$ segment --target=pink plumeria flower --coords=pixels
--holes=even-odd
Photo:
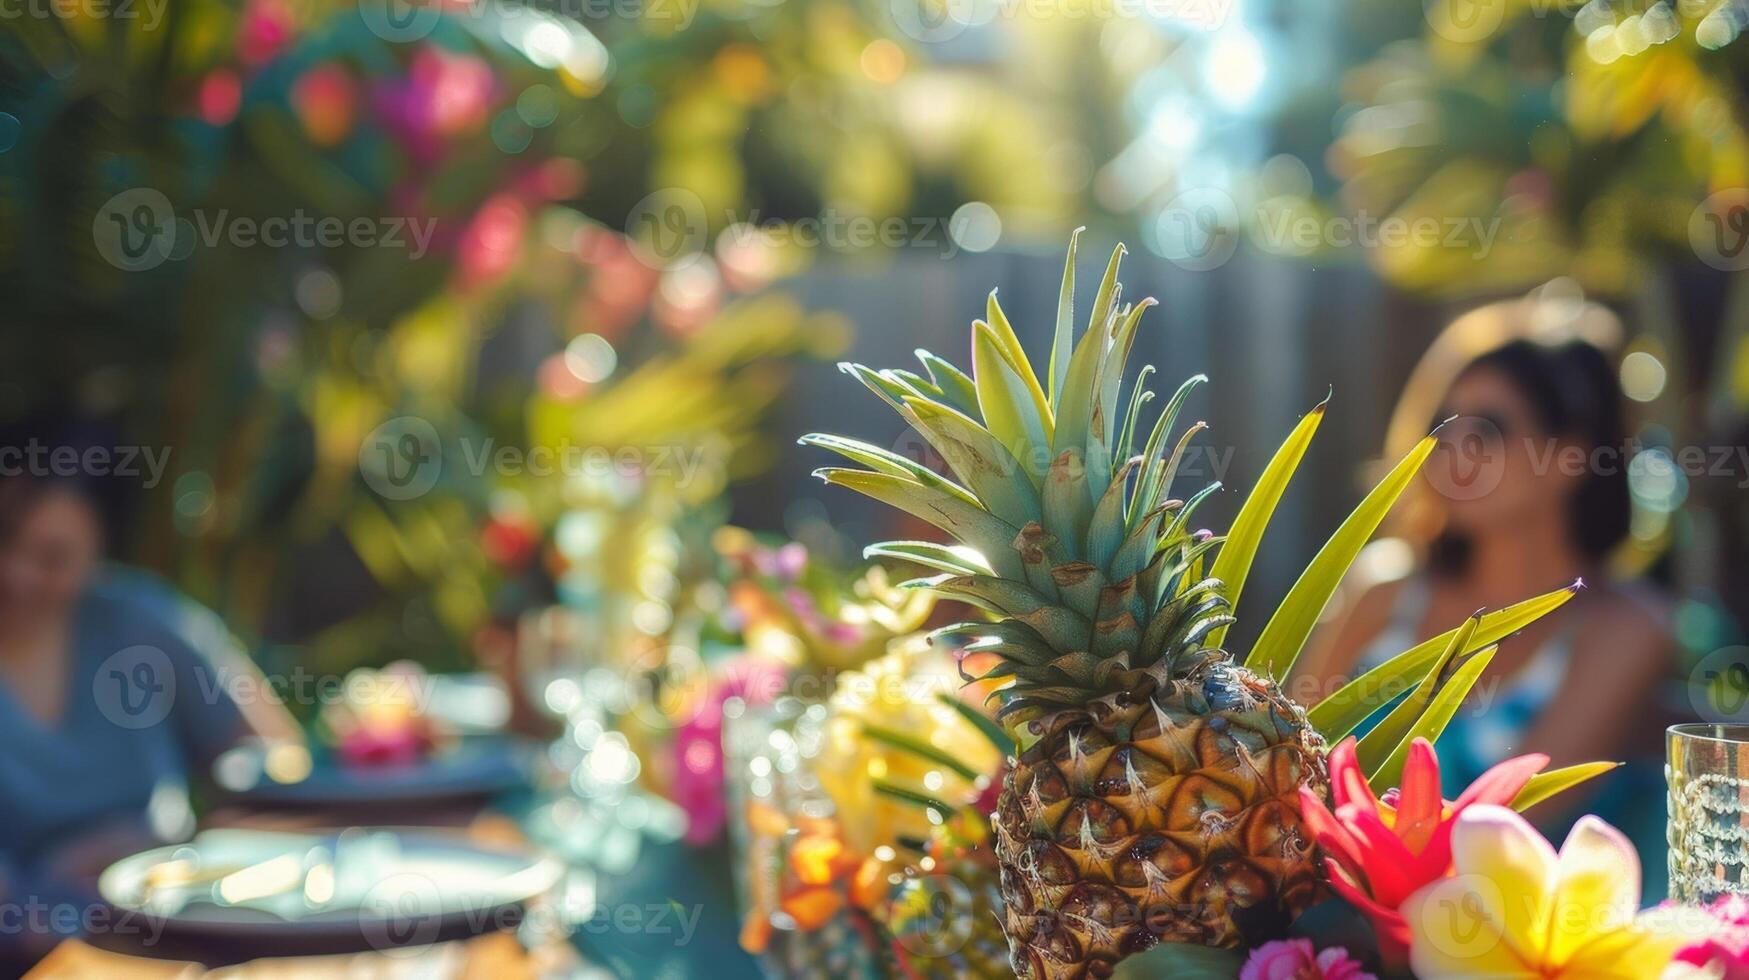
[[[1749,896],[1731,895],[1720,898],[1705,909],[1683,909],[1689,914],[1705,914],[1717,923],[1718,932],[1678,950],[1664,980],[1697,980],[1704,977],[1713,980],[1749,980]]]
[[[1267,943],[1253,951],[1241,970],[1238,980],[1377,980],[1374,975],[1366,972],[1342,947],[1332,947],[1318,952],[1310,940],[1300,938]]]

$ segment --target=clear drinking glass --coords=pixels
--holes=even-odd
[[[1687,904],[1704,904],[1725,893],[1749,894],[1749,724],[1694,723],[1671,726],[1667,731],[1668,838],[1671,899]]]

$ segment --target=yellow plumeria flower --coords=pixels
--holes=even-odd
[[[1619,831],[1593,816],[1582,818],[1558,852],[1517,813],[1503,806],[1481,805],[1469,807],[1456,821],[1452,842],[1454,876],[1430,884],[1412,894],[1401,908],[1412,934],[1410,958],[1414,974],[1423,980],[1450,978],[1505,980],[1564,977],[1570,980],[1643,980],[1659,976],[1676,950],[1694,938],[1657,913],[1637,914],[1641,872],[1636,851]]]

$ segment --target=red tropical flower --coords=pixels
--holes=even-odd
[[[1304,822],[1324,853],[1330,884],[1341,896],[1372,919],[1384,955],[1399,960],[1409,947],[1409,930],[1398,908],[1417,889],[1448,874],[1452,866],[1451,833],[1457,816],[1474,803],[1508,805],[1549,760],[1544,754],[1528,754],[1504,761],[1485,772],[1453,802],[1442,799],[1439,768],[1434,749],[1426,739],[1416,738],[1408,751],[1400,788],[1388,790],[1382,799],[1374,795],[1356,757],[1356,741],[1351,737],[1338,744],[1328,757],[1334,812],[1311,790],[1301,789]]]

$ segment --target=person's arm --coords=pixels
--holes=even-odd
[[[205,655],[200,658],[206,668],[223,677],[229,697],[240,715],[246,735],[252,735],[271,745],[301,743],[305,734],[285,706],[281,698],[253,660],[239,649],[228,649]]]
[[[1552,768],[1593,761],[1620,759],[1637,720],[1643,717],[1669,667],[1671,646],[1669,634],[1653,615],[1633,603],[1604,603],[1601,595],[1585,610],[1586,618],[1576,634],[1568,669],[1556,696],[1529,733],[1526,749],[1549,754]]]
[[[255,736],[270,744],[302,743],[303,732],[240,641],[216,612],[197,602],[161,578],[147,571],[114,564],[104,570],[102,589],[128,603],[133,614],[145,617],[173,637],[172,649],[166,649],[176,663],[179,679],[202,685],[195,693],[205,703],[221,696],[243,718],[242,736]],[[202,707],[218,709],[224,706],[206,703]]]
[[[169,720],[194,773],[207,778],[213,760],[252,733],[235,696],[237,681],[226,664],[214,664],[201,656],[174,634],[165,633],[157,643],[168,657],[175,675],[174,695]]]

